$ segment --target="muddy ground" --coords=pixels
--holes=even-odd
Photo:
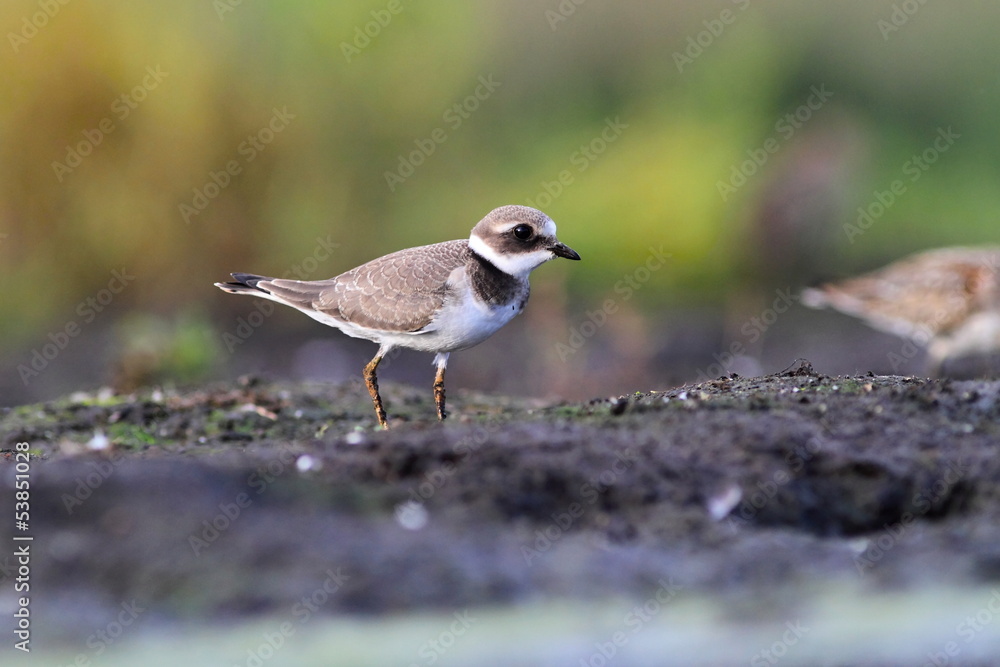
[[[0,417],[4,508],[13,508],[14,450],[25,441],[32,452],[30,509],[31,571],[36,645],[69,647],[66,655],[96,659],[102,645],[92,634],[138,606],[145,632],[203,623],[234,624],[275,617],[378,620],[467,609],[531,609],[555,603],[583,609],[610,600],[716,599],[724,615],[791,622],[795,602],[817,588],[857,590],[869,596],[933,590],[967,591],[971,614],[988,607],[1000,579],[1000,381],[943,381],[881,376],[827,377],[800,361],[782,373],[760,378],[731,377],[696,385],[574,404],[544,404],[452,391],[449,420],[436,423],[430,392],[386,383],[383,389],[393,429],[379,432],[363,386],[287,386],[255,379],[189,390],[153,389],[131,396],[84,392],[53,403],[5,409]],[[985,622],[967,647],[959,628],[941,628],[977,664],[986,664],[1000,628],[1000,601],[996,623]],[[0,592],[5,618],[14,607],[15,570],[5,547]],[[935,644],[898,655],[825,664],[915,664],[913,656],[935,655]],[[0,541],[11,545],[12,519],[0,519]],[[601,656],[584,654],[564,663],[599,665]],[[252,655],[236,653],[226,664],[253,664]],[[742,664],[775,664],[749,652]],[[410,664],[436,663],[416,650]],[[522,664],[564,664],[560,658]],[[636,655],[615,664],[643,663]]]

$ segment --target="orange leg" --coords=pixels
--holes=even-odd
[[[436,373],[434,385],[433,384],[435,402],[437,410],[438,419],[442,421],[446,418],[445,405],[445,394],[444,383],[445,367],[439,367]]]
[[[383,350],[380,349],[378,354],[364,367],[364,378],[366,386],[371,396],[380,426],[384,429],[388,429],[385,410],[380,396],[376,374],[377,367],[383,357]]]
[[[437,368],[434,385],[433,384],[435,402],[437,410],[438,419],[442,421],[446,418],[447,414],[445,410],[445,398],[444,379],[449,353],[439,353],[435,358],[435,363]]]

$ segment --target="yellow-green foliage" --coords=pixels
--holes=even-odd
[[[680,299],[719,299],[742,271],[746,232],[762,191],[807,134],[835,128],[855,147],[838,201],[844,221],[894,179],[909,156],[928,147],[938,127],[952,126],[963,138],[855,245],[836,229],[829,250],[851,268],[927,245],[995,240],[1000,142],[996,4],[924,5],[897,30],[883,34],[894,3],[585,2],[559,21],[557,0],[486,3],[243,1],[126,2],[69,0],[27,39],[25,26],[43,11],[37,2],[17,0],[0,4],[0,73],[0,264],[5,294],[0,339],[20,345],[78,316],[77,303],[106,286],[115,268],[136,275],[115,306],[167,314],[198,302],[217,307],[211,283],[232,269],[282,274],[311,256],[327,234],[340,246],[309,277],[327,277],[370,257],[408,245],[460,237],[495,205],[533,201],[566,170],[573,179],[544,209],[560,224],[561,237],[585,256],[586,270],[560,271],[573,294],[595,299],[662,244],[672,262],[640,295],[644,304]],[[746,185],[723,202],[717,183],[775,132],[775,123],[824,83],[835,95]],[[391,192],[385,175],[439,127],[447,139]],[[75,169],[57,174],[54,165],[108,118],[112,128]],[[584,171],[575,153],[601,133],[608,118],[628,125]],[[201,212],[185,216],[181,211],[232,160],[240,169]],[[461,125],[445,113],[476,90],[482,76],[500,84]],[[276,110],[287,115],[282,130],[250,161],[240,145],[269,124]],[[726,11],[731,20],[694,59],[678,67],[678,57]],[[133,110],[120,101],[152,71],[164,73]],[[371,22],[392,16],[363,49],[352,44]],[[180,341],[181,365],[200,366]]]

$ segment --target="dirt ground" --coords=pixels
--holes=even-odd
[[[789,600],[819,586],[883,593],[929,589],[981,591],[984,606],[1000,584],[1000,381],[929,380],[881,376],[827,377],[801,360],[782,373],[760,378],[733,377],[661,391],[556,406],[452,391],[447,422],[436,423],[430,392],[389,384],[382,387],[393,429],[379,432],[364,386],[290,386],[249,379],[227,386],[148,390],[132,397],[83,392],[49,404],[7,408],[0,415],[4,507],[13,507],[16,443],[31,446],[32,618],[45,632],[34,640],[81,648],[79,655],[95,658],[93,630],[140,608],[145,629],[182,623],[237,623],[281,614],[360,618],[558,603],[587,606],[606,600],[712,596],[733,616],[787,618]],[[16,570],[4,548],[0,598],[7,618]],[[977,647],[992,646],[1000,627],[980,620]],[[13,521],[2,520],[0,539],[12,544]],[[596,655],[565,664],[602,664]],[[775,664],[749,654],[743,664]],[[908,664],[888,659],[863,664]]]

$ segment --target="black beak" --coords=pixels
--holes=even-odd
[[[580,260],[581,258],[579,254],[561,242],[557,242],[553,245],[547,248],[557,256],[573,260]]]

